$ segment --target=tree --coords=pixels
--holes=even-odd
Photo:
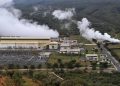
[[[1,66],[0,65],[0,69],[3,69],[5,67]]]
[[[41,69],[42,65],[40,63],[37,68],[40,69]]]
[[[83,80],[76,78],[77,79],[72,79],[63,81],[60,86],[88,86]]]
[[[28,66],[24,65],[23,67],[24,69],[28,69]]]
[[[33,79],[38,80],[42,80],[46,78],[46,76],[44,74],[40,73],[33,73]]]
[[[59,66],[60,68],[64,68],[64,64],[62,62]]]
[[[92,39],[93,42],[96,43],[97,43],[97,40],[96,39]]]
[[[9,64],[8,67],[8,69],[14,69],[15,68],[14,64]]]
[[[86,48],[85,53],[88,54],[88,50]]]
[[[97,45],[100,49],[100,43],[97,43]]]
[[[75,63],[75,65],[74,66],[78,68],[81,67],[80,63]]]
[[[27,75],[28,73],[28,77],[32,78],[33,76],[33,72],[34,74],[33,70],[29,69]]]
[[[94,49],[94,52],[97,53],[98,53],[98,49]]]
[[[108,68],[108,63],[106,62],[100,62],[100,69],[103,69]]]
[[[56,63],[54,63],[53,66],[53,68],[58,68],[58,64]]]
[[[16,65],[16,69],[20,69],[21,68],[20,65]]]
[[[71,61],[67,63],[67,67],[70,68],[74,68],[75,66],[76,60],[71,60]]]
[[[14,73],[14,71],[8,71],[7,74],[8,77],[9,75],[11,79],[12,78]]]
[[[13,77],[12,77],[15,83],[15,86],[23,86],[22,74],[19,72],[14,72]]]
[[[35,69],[35,66],[34,65],[30,65],[30,69]]]
[[[71,68],[75,68],[74,67],[72,62],[68,62],[67,65],[67,67],[73,69]]]
[[[47,68],[52,68],[52,64],[50,63],[48,63],[46,64]]]
[[[76,60],[71,60],[71,63],[75,64],[76,62]]]
[[[92,68],[92,70],[96,70],[97,64],[97,62],[91,62]]]
[[[59,59],[57,61],[59,64],[63,62],[61,61],[63,60]]]

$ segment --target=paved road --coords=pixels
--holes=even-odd
[[[3,69],[1,70],[0,71],[16,71],[25,72],[31,70],[29,69],[6,69],[8,70]],[[44,68],[40,68],[42,69],[31,69],[34,71],[53,71],[52,67],[51,69],[49,68],[50,69]],[[115,68],[108,68],[104,70],[106,71],[112,73],[110,72],[115,71]],[[71,69],[63,68],[65,72],[66,71],[76,71],[76,69],[76,68],[75,68]],[[86,67],[79,67],[81,68],[77,68],[78,69],[80,70],[84,70]],[[92,70],[92,67],[87,67],[87,69],[90,70]],[[99,67],[97,67],[98,72],[99,71]],[[59,70],[59,68],[56,68],[56,70]]]
[[[102,45],[99,46],[102,48],[102,53],[107,55],[108,57],[112,62],[112,63],[118,72],[120,72],[120,63],[114,58],[116,57],[113,57],[109,51]]]
[[[64,79],[53,72],[50,72],[50,74],[52,74],[58,78],[62,80],[64,80]]]

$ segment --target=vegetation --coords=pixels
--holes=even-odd
[[[44,72],[42,69],[42,65],[40,63],[37,67],[34,65],[24,65],[23,69],[28,69],[24,71],[16,70],[20,68],[22,68],[18,65],[10,64],[5,68],[4,72],[2,69],[4,69],[3,67],[0,67],[1,71],[0,72],[0,86],[120,86],[120,73],[115,72],[111,73],[105,73],[101,70],[108,68],[108,63],[100,63],[99,66],[101,71],[98,71],[101,73],[97,73],[93,71],[89,72],[88,66],[92,66],[92,70],[96,70],[98,66],[96,62],[81,62],[80,59],[83,55],[83,57],[86,56],[82,54],[78,55],[67,55],[57,53],[53,53],[47,63]],[[17,2],[16,7],[21,9],[23,13],[22,18],[31,19],[29,20],[37,21],[39,25],[40,24],[45,24],[49,26],[51,28],[58,31],[60,34],[60,36],[69,36],[71,40],[72,39],[75,39],[79,41],[77,42],[89,43],[91,43],[79,35],[79,31],[76,24],[73,23],[66,20],[64,21],[58,21],[60,20],[54,18],[51,14],[54,10],[58,9],[62,9],[71,8],[71,7],[76,8],[76,13],[73,19],[79,21],[84,17],[88,18],[92,23],[92,27],[95,27],[96,30],[100,30],[102,33],[107,32],[113,36],[117,38],[120,38],[120,23],[119,25],[120,19],[120,6],[119,4],[120,0],[115,1],[113,0],[34,0],[34,4],[32,0],[28,1],[24,0],[26,2]],[[115,47],[108,46],[113,56],[115,56],[120,62],[120,47],[117,45],[113,46]],[[96,45],[85,45],[85,53],[88,54],[98,53],[99,55],[99,51],[96,49]],[[32,7],[37,5],[39,6],[40,4],[40,8],[38,12],[35,12]],[[65,26],[66,22],[71,24],[67,29]],[[45,12],[48,12],[47,15],[43,16]],[[42,70],[35,70],[35,68],[41,69]],[[84,69],[80,69],[83,65]]]
[[[119,83],[119,76],[118,78],[119,74],[119,73],[110,74],[106,73],[99,73],[101,74],[95,73],[87,73],[73,72],[69,72],[65,74],[65,79],[68,80],[72,80],[70,81],[74,80],[74,82],[72,82],[76,85],[74,86],[80,86],[78,85],[85,86],[119,86],[120,81]],[[87,84],[85,85],[81,85],[81,83],[83,84]],[[75,85],[70,85],[73,86]]]
[[[64,54],[54,53],[50,56],[50,60],[49,58],[48,63],[53,63],[51,64],[59,62],[58,61],[58,59],[62,59],[63,63],[66,63],[72,60],[75,60],[79,62],[80,57],[78,56],[80,55],[70,55]]]
[[[114,44],[116,45],[108,45],[107,47],[113,56],[120,62],[120,45],[118,44]]]
[[[76,26],[77,25],[72,24],[72,27],[67,28],[63,27],[64,25],[67,21],[60,21],[56,19],[55,20],[51,14],[52,11],[56,9],[60,9],[71,8],[76,8],[76,14],[73,19],[78,20],[79,20],[80,22],[81,18],[86,17],[92,22],[92,26],[95,27],[96,30],[100,30],[102,33],[107,32],[114,36],[118,37],[120,37],[115,35],[118,34],[119,34],[120,28],[119,29],[120,25],[119,23],[120,21],[120,8],[119,4],[120,0],[117,0],[116,2],[113,0],[79,0],[44,0],[30,0],[30,2],[27,2],[27,0],[22,1],[19,3],[20,0],[17,0],[17,5],[15,5],[23,11],[23,17],[27,19],[33,20],[38,22],[38,24],[47,24],[50,28],[55,29],[61,34],[59,35],[64,35],[68,36],[73,35],[79,35],[79,31]],[[38,6],[40,5],[41,9],[40,7],[39,11],[34,13],[33,6]],[[44,14],[46,11],[47,13],[47,15],[45,17]],[[22,2],[24,3],[21,3]]]
[[[100,52],[98,50],[96,45],[85,45],[84,47],[86,50],[86,54],[99,54]]]
[[[55,70],[55,76],[54,73],[49,71],[47,72],[46,70],[45,72],[41,71],[33,71],[30,78],[28,75],[29,72],[25,71],[27,72],[23,72],[17,71],[7,72],[7,75],[4,75],[4,72],[1,73],[1,78],[0,76],[1,83],[0,81],[0,86],[69,86],[67,85],[72,86],[119,86],[120,84],[120,74],[116,72],[110,73],[106,73],[102,72],[98,73],[92,72],[86,72],[79,70],[68,71],[63,70],[59,69],[61,70]],[[10,77],[10,76],[12,72],[12,77]]]
[[[73,40],[78,40],[79,43],[82,43],[80,42],[85,43],[89,43],[91,42],[79,35],[70,35],[70,37],[69,38]]]
[[[97,66],[97,62],[91,62],[92,68],[92,70],[96,70]]]

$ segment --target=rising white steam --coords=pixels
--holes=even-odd
[[[77,24],[80,31],[80,34],[87,39],[91,41],[93,40],[91,39],[96,39],[100,41],[105,41],[106,40],[112,42],[120,42],[120,40],[112,38],[111,37],[110,35],[106,33],[102,34],[98,31],[95,31],[94,28],[90,28],[91,23],[86,19],[88,18],[83,18],[82,21],[78,21],[78,24]]]
[[[25,19],[20,19],[21,14],[22,14],[20,10],[16,9],[11,5],[13,5],[13,1],[11,0],[0,0],[0,36],[27,36],[42,37],[58,37],[59,35],[57,31],[54,31],[50,29],[47,25],[39,25],[35,22],[36,23],[31,23],[31,22]]]
[[[60,20],[64,20],[68,19],[68,20],[72,18],[74,16],[75,10],[74,8],[68,8],[70,9],[62,10],[55,10],[52,14],[54,17]]]
[[[5,6],[12,5],[13,4],[12,0],[0,0],[0,8],[1,6]]]
[[[38,11],[40,9],[36,6],[33,7],[34,11]]]

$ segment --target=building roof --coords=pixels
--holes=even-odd
[[[86,56],[98,56],[98,54],[86,54]]]
[[[50,40],[50,37],[0,37],[0,40],[17,40],[15,39],[22,40]]]
[[[57,42],[51,42],[50,45],[56,44],[60,44]]]
[[[64,47],[70,47],[70,43],[61,43],[61,45],[59,46]]]

